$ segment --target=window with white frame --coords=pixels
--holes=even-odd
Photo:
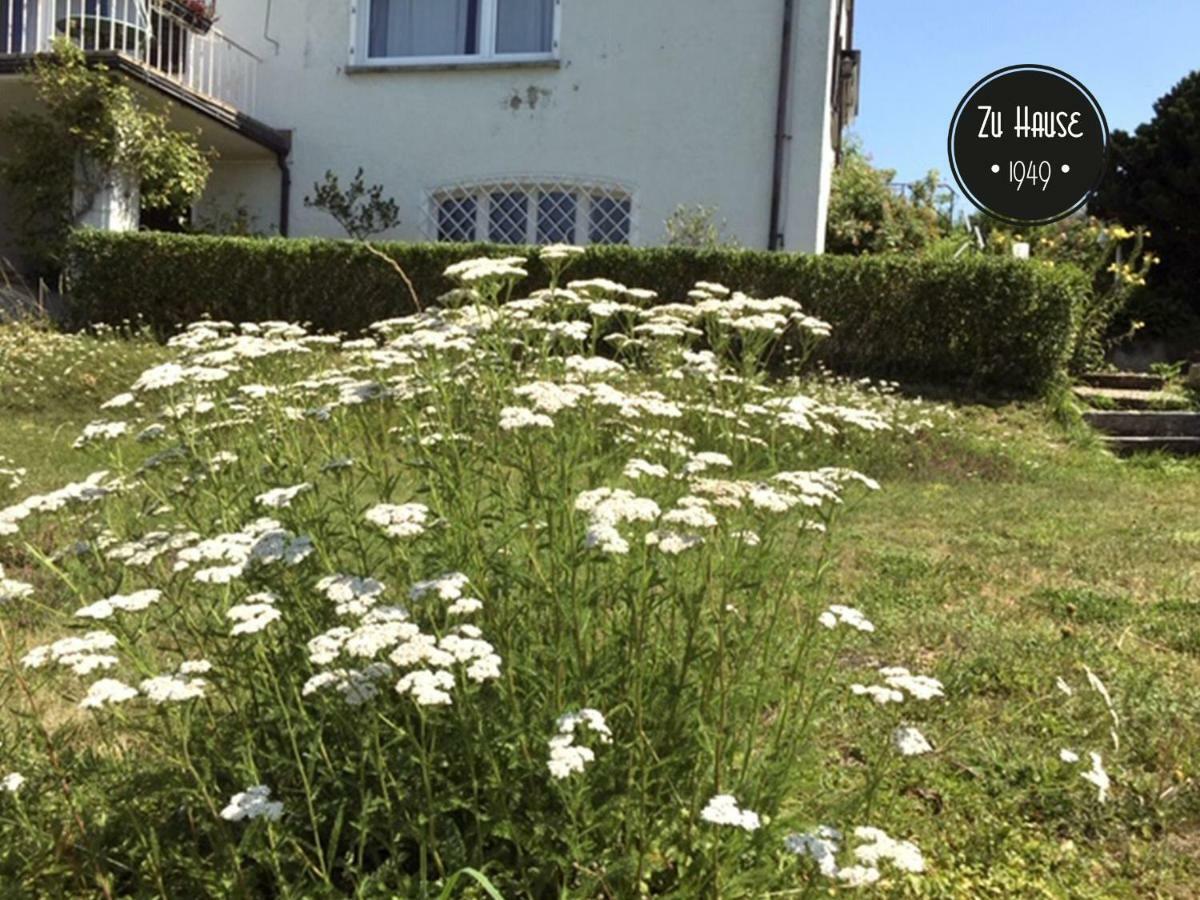
[[[619,185],[596,182],[521,180],[465,183],[436,189],[429,194],[427,233],[434,240],[450,242],[484,241],[507,244],[627,244],[631,242],[633,229],[633,205],[631,192]]]
[[[368,12],[360,23],[360,39],[368,50],[360,61],[368,63],[397,63],[552,59],[556,54],[559,0],[360,0],[360,8]]]

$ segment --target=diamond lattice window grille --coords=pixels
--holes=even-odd
[[[512,244],[589,243],[615,244],[632,242],[634,238],[634,206],[632,192],[620,184],[593,180],[532,178],[520,177],[463,182],[439,187],[429,192],[426,199],[425,236],[439,241],[454,242],[487,241]]]

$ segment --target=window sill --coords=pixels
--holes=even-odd
[[[398,62],[394,61],[347,65],[344,70],[347,75],[358,75],[393,72],[418,72],[487,69],[524,69],[531,68],[554,69],[561,68],[561,60],[552,56],[540,59],[520,59],[508,60],[501,58],[455,61],[422,61],[418,60]]]

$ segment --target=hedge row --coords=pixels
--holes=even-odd
[[[681,300],[697,280],[716,281],[757,296],[789,295],[834,326],[834,335],[823,347],[823,358],[839,372],[1036,391],[1062,372],[1071,351],[1077,316],[1087,297],[1087,281],[1078,271],[998,258],[935,261],[906,256],[846,257],[663,248],[595,247],[571,268],[570,278],[604,277],[657,291],[664,300]],[[256,239],[168,235],[157,233],[115,234],[87,231],[73,235],[68,258],[69,312],[76,323],[117,321],[140,317],[164,334],[205,314],[234,321],[283,319],[307,322],[322,330],[356,332],[376,320],[411,312],[411,300],[392,268],[353,242],[313,239]],[[533,250],[490,245],[396,244],[378,245],[402,265],[426,304],[452,286],[442,274],[448,264],[474,255],[530,255],[528,290],[545,285],[546,275]]]

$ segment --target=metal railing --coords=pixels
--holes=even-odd
[[[195,93],[250,114],[254,113],[259,58],[217,30],[186,14],[186,8],[170,0],[0,0],[0,55],[24,55],[49,52],[55,39],[66,38],[86,52],[120,53]]]

